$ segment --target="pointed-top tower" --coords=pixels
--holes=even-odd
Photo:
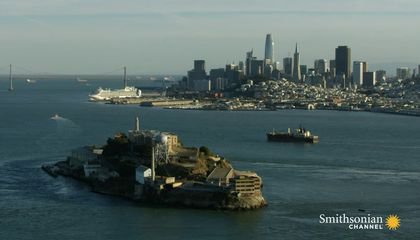
[[[293,80],[297,82],[300,82],[301,78],[300,59],[300,54],[298,50],[298,46],[296,42],[295,53],[294,52],[293,66]]]

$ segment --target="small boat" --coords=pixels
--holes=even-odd
[[[49,119],[55,120],[59,120],[64,119],[56,113],[57,114],[55,114]]]
[[[88,80],[79,78],[78,76],[77,79],[76,77],[77,82],[81,83],[85,83],[89,81]]]
[[[319,141],[319,137],[315,135],[312,135],[310,131],[302,127],[298,127],[300,128],[294,130],[294,132],[292,132],[289,127],[288,132],[278,132],[273,130],[272,132],[267,133],[267,140],[269,141],[282,142],[293,142],[314,143],[318,143]]]
[[[36,83],[36,80],[28,79],[26,79],[26,82],[29,83]]]

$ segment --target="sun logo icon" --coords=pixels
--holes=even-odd
[[[396,215],[391,215],[393,214],[389,215],[386,219],[386,226],[387,226],[389,230],[395,230],[399,228],[400,226],[400,218]]]

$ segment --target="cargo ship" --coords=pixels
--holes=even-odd
[[[311,134],[311,132],[302,127],[298,127],[300,128],[296,129],[292,132],[290,128],[289,127],[287,132],[278,132],[273,130],[272,132],[267,133],[267,137],[268,141],[285,142],[293,142],[314,143],[318,143],[319,141],[319,137]]]

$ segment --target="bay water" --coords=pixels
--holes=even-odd
[[[118,80],[104,80],[98,76],[91,76],[87,82],[81,83],[68,76],[37,78],[36,83],[26,83],[24,78],[15,78],[15,91],[9,93],[7,77],[0,77],[0,239],[362,239],[417,239],[420,234],[420,118],[414,117],[363,112],[350,112],[291,110],[256,112],[208,111],[188,111],[141,107],[137,105],[112,105],[88,102],[88,94],[98,87],[118,87],[122,83]],[[256,171],[264,180],[263,193],[269,204],[266,208],[253,211],[222,211],[143,206],[120,198],[101,195],[90,192],[88,187],[71,179],[61,177],[53,178],[42,171],[40,167],[43,163],[65,160],[73,148],[86,145],[102,145],[117,132],[125,132],[134,127],[135,116],[140,116],[142,128],[163,130],[177,134],[185,146],[207,146],[213,151],[229,159],[236,169]],[[401,226],[395,231],[388,230],[384,225],[384,230],[350,230],[347,224],[320,224],[320,215],[333,216],[344,213],[348,216],[386,216],[396,213],[401,219]],[[274,129],[298,128],[300,124],[320,137],[320,144],[267,143],[265,133]],[[137,85],[159,84],[138,80]],[[59,114],[63,120],[50,120],[54,114]]]

